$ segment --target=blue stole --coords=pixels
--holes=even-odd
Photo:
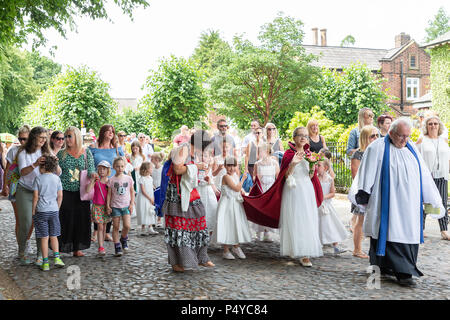
[[[385,146],[381,171],[381,208],[380,227],[378,239],[376,255],[379,256],[385,256],[385,253],[387,237],[389,221],[389,205],[390,183],[390,138],[388,134],[385,138]],[[407,142],[406,146],[416,159],[419,165],[420,181],[420,243],[424,243],[423,236],[423,213],[422,176],[420,162],[412,146]]]

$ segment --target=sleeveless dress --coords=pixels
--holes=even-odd
[[[324,199],[322,205],[318,208],[319,214],[319,228],[321,243],[326,244],[338,243],[343,241],[347,239],[348,234],[344,226],[340,220],[332,204],[332,199]],[[321,183],[323,194],[326,195],[330,193],[332,179],[327,173],[322,182]]]
[[[151,203],[149,199],[144,196],[140,191],[136,197],[136,205],[137,225],[149,225],[156,224],[156,218],[155,207]],[[145,190],[147,194],[153,197],[153,180],[151,176],[141,176],[138,181],[138,185],[143,185]]]
[[[207,228],[209,232],[213,232],[214,236],[216,227],[217,219],[217,208],[218,202],[214,191],[211,185],[207,182],[199,175],[199,184],[197,188],[199,195],[200,193],[200,198],[205,208],[206,218],[206,222]],[[211,169],[206,173],[210,177],[210,181],[212,181]],[[215,239],[210,239],[214,242]]]
[[[322,246],[319,235],[319,228],[318,213],[314,189],[309,174],[309,165],[307,161],[303,159],[294,167],[293,173],[287,178],[283,187],[281,205],[279,227],[280,225],[280,252],[281,256],[289,256],[293,258],[310,257],[318,257],[323,255]]]
[[[308,138],[310,146],[310,151],[318,153],[323,147],[322,136],[319,135],[319,140],[318,142],[314,142],[311,138]]]
[[[165,221],[165,231],[164,240],[167,246],[168,254],[168,262],[172,265],[179,265],[185,268],[198,268],[198,264],[204,264],[210,261],[207,250],[210,239],[206,224],[205,209],[201,201],[198,191],[194,188],[190,194],[189,205],[186,212],[182,212],[181,199],[181,192],[180,187],[181,175],[176,175],[173,169],[173,163],[167,173],[170,176],[167,188],[165,200],[162,209]],[[193,163],[188,158],[187,163]]]
[[[241,193],[233,190],[228,185],[222,185],[221,196],[218,204],[217,215],[217,242],[226,245],[235,245],[241,243],[247,243],[252,241],[251,233],[242,202],[243,200]],[[239,183],[239,177],[235,174],[231,177],[234,183]]]

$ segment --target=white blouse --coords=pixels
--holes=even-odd
[[[448,181],[449,171],[449,162],[450,150],[448,145],[442,136],[435,139],[432,139],[424,135],[422,143],[417,145],[417,147],[423,158],[434,179],[443,178]]]

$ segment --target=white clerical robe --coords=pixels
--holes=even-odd
[[[389,223],[387,241],[408,244],[420,244],[420,239],[420,175],[418,162],[410,150],[405,147],[400,149],[390,143],[390,186],[389,209]],[[370,195],[369,201],[365,210],[365,217],[363,227],[363,231],[366,236],[378,239],[380,224],[381,198],[381,169],[385,146],[385,139],[376,139],[365,151],[358,170],[358,181],[353,182],[358,184],[356,190],[362,190]],[[440,208],[440,215],[433,217],[438,218],[443,217],[445,213],[439,193],[429,171],[417,149],[412,145],[420,161],[422,173],[423,201],[430,204],[435,208]]]

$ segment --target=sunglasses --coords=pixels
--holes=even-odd
[[[308,138],[308,135],[297,134],[293,137],[307,138]]]
[[[19,141],[25,141],[28,139],[26,138],[18,138]]]
[[[379,134],[373,134],[368,137],[371,139],[378,138],[379,136]]]
[[[432,125],[438,126],[439,124],[440,123],[436,123],[432,122],[434,123],[428,123],[429,126],[434,126]]]
[[[268,131],[276,130],[276,128],[267,128]]]
[[[262,134],[262,132],[257,132],[254,134],[258,135]]]
[[[64,141],[65,138],[63,137],[57,137],[53,139],[60,141]]]
[[[120,135],[117,137],[126,137],[126,135]]]
[[[72,135],[67,135],[65,136],[66,140],[68,137],[69,139],[72,138]]]
[[[219,128],[226,128],[229,126],[227,125],[220,125]]]

